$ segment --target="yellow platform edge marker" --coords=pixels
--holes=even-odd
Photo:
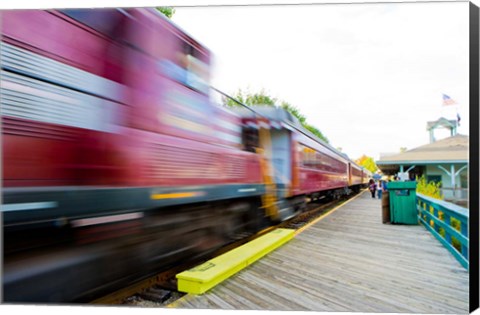
[[[176,275],[178,286],[178,291],[194,294],[202,294],[213,287],[222,282],[270,252],[284,244],[294,237],[294,230],[290,229],[285,229],[279,228],[250,242],[222,255],[217,257],[191,269],[185,271]]]

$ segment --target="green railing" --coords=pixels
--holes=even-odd
[[[469,236],[468,225],[469,213],[468,209],[440,200],[436,199],[417,193],[417,207],[419,220],[455,257],[461,264],[464,268],[469,269],[469,260],[468,256],[469,246]]]

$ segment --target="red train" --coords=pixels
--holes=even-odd
[[[344,155],[309,134],[289,113],[279,109],[258,109],[255,115],[245,112],[233,113],[211,102],[209,85],[210,51],[153,9],[83,9],[79,10],[55,10],[5,11],[1,13],[1,86],[3,169],[4,295],[5,302],[58,302],[87,301],[177,261],[215,248],[245,232],[253,233],[273,221],[283,220],[303,210],[308,198],[341,195],[366,183],[369,175]]]

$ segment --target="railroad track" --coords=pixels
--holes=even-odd
[[[149,277],[125,288],[91,302],[91,304],[104,305],[129,305],[151,307],[158,307],[165,306],[184,296],[186,294],[177,291],[177,282],[175,275],[183,271],[191,268],[214,257],[218,256],[273,230],[277,228],[288,228],[298,230],[305,227],[310,222],[327,213],[333,209],[354,196],[349,197],[327,202],[320,204],[316,202],[309,203],[306,211],[276,226],[269,227],[253,235],[242,238],[215,251],[210,255],[202,260],[194,261],[176,266],[168,270]]]

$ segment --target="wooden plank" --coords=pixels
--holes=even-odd
[[[303,311],[308,310],[323,312],[334,311],[338,312],[429,313],[468,313],[469,274],[444,247],[422,226],[381,224],[381,200],[369,198],[369,194],[364,194],[305,230],[283,247],[271,253],[202,296],[189,297],[178,301],[171,306],[181,308],[205,308]]]

